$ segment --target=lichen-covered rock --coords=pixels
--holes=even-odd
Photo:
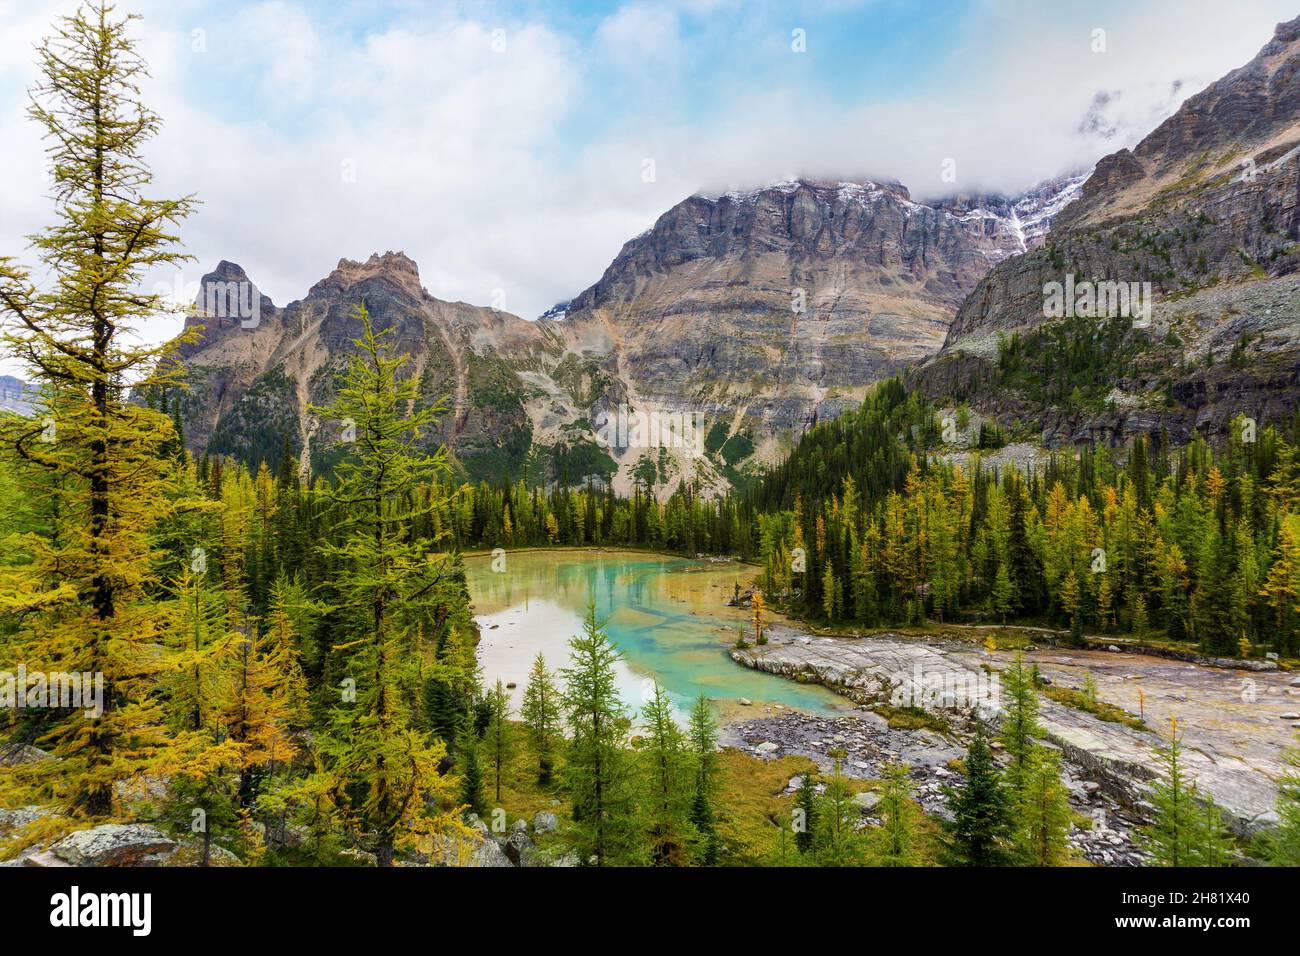
[[[147,824],[104,824],[95,827],[74,832],[52,845],[49,850],[54,856],[72,866],[159,866],[177,847],[177,843],[157,828]]]
[[[0,766],[15,766],[45,759],[57,759],[44,750],[30,745],[18,743],[5,743],[0,745]]]

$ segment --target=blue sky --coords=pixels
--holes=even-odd
[[[1295,0],[1075,2],[1024,0],[836,0],[821,3],[727,0],[629,0],[623,3],[434,3],[411,0],[119,0],[119,8],[143,15],[135,30],[155,76],[144,94],[166,125],[149,152],[160,192],[197,194],[205,205],[185,226],[184,242],[199,261],[182,275],[159,278],[183,289],[223,258],[237,261],[280,304],[302,296],[341,259],[401,248],[419,263],[424,284],[436,296],[484,304],[503,300],[507,310],[529,317],[594,283],[623,243],[692,191],[754,186],[795,175],[835,179],[894,178],[923,198],[954,192],[1019,191],[1137,141],[1197,89],[1253,56]],[[41,143],[23,112],[26,87],[34,80],[32,45],[73,1],[0,0],[0,140],[6,142],[0,186],[0,252],[26,256],[24,237],[48,221]],[[955,185],[939,178],[949,158],[959,172]],[[804,49],[792,47],[793,31],[803,31]],[[167,334],[165,321],[145,334]]]

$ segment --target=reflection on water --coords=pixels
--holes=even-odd
[[[680,712],[701,692],[712,699],[778,703],[814,712],[829,712],[843,705],[833,694],[820,687],[799,684],[745,668],[731,661],[726,653],[747,613],[724,606],[735,585],[752,579],[754,569],[735,564],[718,564],[630,552],[537,551],[507,554],[505,572],[492,572],[490,556],[466,559],[469,589],[482,633],[479,654],[485,683],[514,682],[513,701],[517,709],[530,667],[539,651],[555,671],[568,664],[568,639],[580,631],[589,597],[595,597],[598,615],[607,622],[609,638],[624,653],[617,677],[623,700],[632,710],[642,707],[654,677],[665,687]]]

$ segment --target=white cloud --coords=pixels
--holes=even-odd
[[[693,47],[674,8],[627,4],[597,26],[595,50],[543,23],[450,16],[359,34],[331,28],[317,11],[282,0],[226,15],[203,0],[138,0],[146,19],[136,27],[155,76],[145,95],[166,125],[150,152],[160,194],[198,193],[204,204],[182,233],[196,258],[190,282],[223,258],[239,262],[279,305],[300,297],[340,259],[401,248],[419,263],[425,284],[436,296],[485,304],[502,288],[508,309],[529,317],[594,283],[624,242],[693,190],[756,185],[788,175],[899,178],[921,197],[955,190],[938,179],[943,158],[957,159],[959,190],[1018,189],[1136,141],[1191,92],[1253,56],[1287,12],[1274,0],[1248,0],[1227,11],[1209,3],[1157,0],[1096,23],[1032,3],[986,0],[966,26],[964,44],[941,59],[916,61],[912,93],[868,103],[869,90],[819,94],[802,79],[770,87],[739,68],[719,81],[731,95],[688,87],[666,63],[692,69],[718,49]],[[0,10],[0,141],[5,143],[5,175],[0,178],[0,254],[23,253],[25,236],[49,220],[39,131],[23,116],[24,90],[34,79],[31,50],[53,13]],[[615,51],[634,57],[627,91],[652,90],[644,99],[602,96]],[[265,103],[228,102],[219,70],[232,68]],[[752,44],[789,34],[757,23],[730,42]],[[1090,53],[1090,29],[1107,28],[1108,52]],[[207,29],[207,54],[191,52],[191,29]],[[655,160],[655,182],[641,176],[646,158]],[[503,50],[493,49],[496,29],[505,29]],[[355,183],[342,176],[347,161],[355,164]],[[697,15],[687,0],[681,17]]]
[[[631,67],[674,57],[680,49],[679,23],[676,12],[663,4],[634,3],[620,8],[601,22],[596,32],[596,41],[604,53],[622,65]]]

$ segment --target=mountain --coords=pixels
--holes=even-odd
[[[1135,433],[1166,431],[1178,442],[1199,430],[1222,434],[1237,416],[1273,421],[1290,414],[1300,401],[1300,60],[1299,18],[1281,25],[1254,60],[1197,94],[1132,150],[1121,150],[1101,160],[1076,201],[1060,212],[1043,246],[997,265],[961,304],[940,352],[909,379],[935,398],[967,402],[1005,424],[1034,428],[1045,442],[1123,441]],[[1081,300],[1072,315],[1055,307],[1057,291],[1086,285],[1111,297],[1124,290],[1151,305],[1135,318],[1119,309],[1100,310]]]
[[[301,300],[280,308],[256,291],[243,301],[261,301],[257,316],[200,307],[185,323],[202,336],[179,351],[188,387],[181,401],[186,443],[195,453],[228,454],[250,463],[265,459],[276,467],[285,447],[315,472],[327,467],[339,451],[340,423],[321,421],[309,408],[328,402],[336,390],[338,377],[356,351],[352,340],[360,333],[352,309],[364,301],[377,328],[384,329],[397,352],[408,357],[402,375],[418,379],[423,402],[449,397],[448,410],[430,443],[447,442],[473,474],[489,475],[504,463],[520,460],[531,445],[531,430],[523,406],[523,384],[518,374],[540,354],[558,349],[543,323],[531,323],[493,309],[436,300],[422,288],[415,263],[401,253],[388,252],[361,263],[344,259]],[[240,266],[224,261],[202,280],[200,300],[212,297],[209,290],[253,285]]]
[[[189,387],[180,404],[190,449],[277,465],[284,447],[313,470],[327,469],[339,451],[331,423],[318,421],[308,408],[327,402],[353,349],[351,309],[361,299],[408,360],[408,374],[419,378],[422,402],[450,395],[452,407],[432,441],[446,441],[470,478],[496,479],[531,470],[533,477],[573,482],[593,475],[627,492],[635,478],[665,490],[687,478],[714,492],[742,483],[764,463],[777,459],[806,425],[857,403],[870,385],[937,352],[956,308],[992,266],[1039,243],[1048,222],[1079,191],[1076,177],[1044,185],[1025,197],[959,196],[930,205],[914,201],[900,183],[791,181],[743,192],[692,196],[665,212],[647,232],[627,242],[596,284],[532,322],[496,310],[438,300],[423,290],[415,263],[399,252],[372,256],[364,263],[343,260],[301,300],[277,308],[234,263],[223,262],[202,280],[199,301],[187,323],[200,337],[179,350]],[[629,411],[702,428],[680,447],[655,447],[633,440],[603,442],[605,419],[625,420]]]
[[[37,396],[33,388],[26,382],[11,375],[0,375],[0,412],[9,412],[21,415],[30,415]]]

